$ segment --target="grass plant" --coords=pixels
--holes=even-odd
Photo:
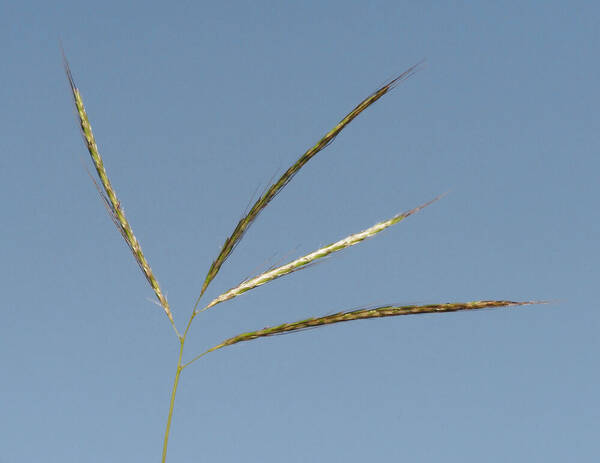
[[[355,118],[401,82],[412,76],[420,68],[417,63],[364,99],[333,128],[309,149],[268,188],[241,219],[210,266],[182,333],[178,329],[168,302],[128,221],[109,178],[92,131],[91,125],[78,88],[75,84],[69,65],[63,53],[65,69],[75,105],[77,115],[85,143],[99,179],[92,179],[113,222],[125,241],[144,276],[153,290],[173,329],[179,344],[179,355],[168,409],[161,461],[165,463],[176,394],[181,374],[183,370],[207,354],[228,346],[261,338],[344,322],[378,318],[431,313],[439,313],[525,305],[539,303],[534,301],[519,302],[506,300],[461,302],[421,305],[396,306],[392,305],[338,312],[327,316],[309,318],[236,335],[227,339],[185,362],[183,356],[186,339],[193,320],[202,312],[257,287],[304,268],[320,259],[354,245],[377,234],[437,201],[438,197],[422,205],[323,247],[279,267],[269,270],[247,280],[218,296],[200,309],[200,302],[206,290],[245,233],[260,213],[291,180],[309,160],[322,150]]]

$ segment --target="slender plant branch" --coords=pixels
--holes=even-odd
[[[183,364],[183,368],[185,368],[191,364],[198,360],[207,354],[211,352],[212,352],[212,350],[208,350],[198,355],[188,362]]]
[[[169,438],[172,419],[174,408],[175,398],[179,382],[179,379],[183,369],[182,362],[183,351],[185,340],[185,338],[181,338],[180,343],[179,355],[178,359],[176,372],[172,389],[167,420],[163,446],[162,457],[161,463],[165,463],[166,459],[168,443]]]

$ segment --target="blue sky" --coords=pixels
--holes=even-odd
[[[158,461],[178,347],[171,328],[102,205],[84,167],[90,164],[80,136],[59,54],[62,40],[114,187],[181,326],[186,321],[209,266],[251,199],[378,85],[425,58],[423,69],[372,106],[305,167],[261,215],[216,278],[206,296],[211,298],[248,277],[450,191],[443,200],[370,240],[313,267],[255,290],[197,317],[185,349],[188,358],[234,334],[274,324],[368,305],[448,302],[483,299],[552,300],[552,304],[524,308],[364,321],[240,344],[211,354],[184,372],[176,404],[168,462],[416,461],[420,462],[595,461],[599,452],[598,337],[600,318],[597,301],[599,129],[599,7],[589,2],[298,2],[106,2],[5,2],[0,8],[0,39],[3,51],[0,123],[0,192],[4,201],[0,232],[0,278],[2,282],[0,462]]]

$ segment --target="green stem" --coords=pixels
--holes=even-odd
[[[169,409],[164,440],[163,450],[162,455],[162,463],[165,463],[166,459],[168,442],[172,418],[176,393],[180,376],[183,369],[182,362],[183,349],[185,340],[185,336],[180,339],[180,350],[178,360],[177,368],[174,380],[171,396]]]
[[[182,335],[180,335],[174,323],[172,323],[180,342],[180,348],[176,372],[173,385],[170,402],[163,447],[162,458],[161,462],[165,463],[166,461],[168,442],[174,407],[175,398],[181,373],[186,366],[209,352],[206,352],[184,365],[182,361],[184,346],[187,335],[193,321],[198,312],[196,310],[202,294],[196,301],[190,318]]]
[[[162,458],[161,462],[165,463],[166,459],[168,442],[174,407],[175,398],[178,386],[180,376],[186,365],[182,364],[183,353],[185,341],[192,322],[196,315],[195,306],[182,336],[177,330],[176,330],[180,343],[180,349],[178,359],[177,368],[175,376],[171,395],[168,415],[164,439]]]
[[[207,351],[206,351],[201,354],[198,355],[188,362],[182,365],[182,368],[186,368],[188,366],[192,363],[198,360],[205,355],[217,349],[211,349]]]

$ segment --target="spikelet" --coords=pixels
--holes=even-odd
[[[230,338],[213,347],[203,354],[228,346],[242,342],[264,337],[272,336],[327,325],[349,321],[405,315],[433,313],[441,313],[468,310],[514,306],[520,306],[544,303],[539,301],[518,302],[498,300],[496,301],[479,301],[425,305],[389,306],[384,306],[368,309],[360,309],[346,312],[342,312],[318,318],[311,318],[291,323],[285,323],[277,326],[264,328],[259,330],[241,334]]]
[[[428,202],[409,211],[397,215],[388,220],[378,223],[367,229],[321,248],[284,265],[263,273],[246,281],[222,294],[209,303],[202,311],[209,309],[217,304],[233,298],[264,284],[301,269],[319,259],[359,243],[366,239],[374,236],[382,231],[424,208],[441,198],[441,195]]]
[[[161,306],[164,310],[171,323],[175,329],[173,317],[168,302],[159,285],[142,251],[140,244],[135,236],[109,179],[96,143],[88,117],[79,91],[75,84],[68,63],[63,53],[65,69],[72,93],[83,136],[100,181],[102,190],[94,178],[93,180],[113,221],[130,249],[143,274],[155,293]]]

